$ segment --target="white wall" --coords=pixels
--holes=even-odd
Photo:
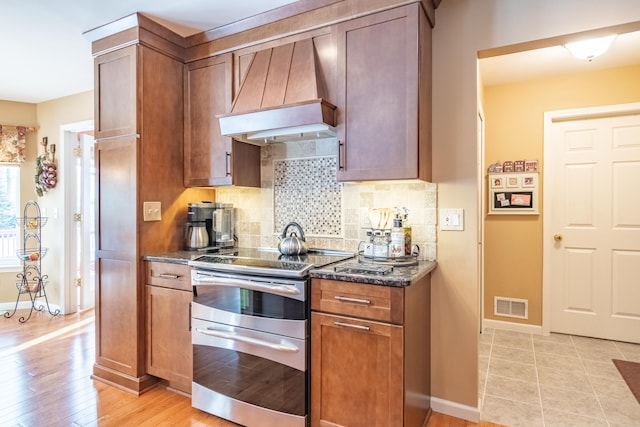
[[[640,21],[640,2],[636,0],[490,0],[444,0],[436,12],[436,25],[433,36],[433,178],[438,185],[438,208],[462,207],[465,212],[465,230],[461,232],[438,232],[438,268],[434,271],[432,283],[432,391],[434,410],[472,419],[478,416],[477,370],[478,335],[480,324],[479,299],[478,215],[479,203],[477,168],[478,164],[476,126],[479,101],[477,87],[477,51],[532,41],[631,22]]]

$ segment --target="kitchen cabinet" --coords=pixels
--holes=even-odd
[[[189,265],[158,262],[147,262],[146,275],[146,337],[147,343],[146,360],[147,372],[167,381],[170,386],[191,394],[192,368],[191,334],[190,327],[190,304],[192,300],[192,289],[190,281],[190,269]]]
[[[337,24],[334,29],[337,46],[337,91],[339,158],[338,181],[350,181],[398,179],[419,179],[427,181],[431,180],[431,29],[421,5],[417,2],[412,4],[369,15]]]
[[[215,115],[230,113],[232,101],[232,54],[229,53],[193,62],[186,65],[185,79],[184,156],[184,183],[185,187],[234,185],[252,187],[260,187],[260,147],[234,140],[221,134],[218,120]]]
[[[185,191],[182,180],[174,178],[183,176],[183,97],[184,62],[175,55],[181,49],[170,41],[182,44],[182,39],[143,16],[137,16],[140,25],[97,40],[92,43],[95,70],[96,142],[95,146],[96,184],[96,358],[92,377],[138,395],[151,387],[159,380],[146,371],[145,284],[145,270],[142,254],[175,250],[183,246],[182,230],[176,218],[184,218],[187,203],[181,199]],[[162,215],[160,221],[144,221],[144,201],[161,202]],[[181,213],[176,206],[184,208]]]
[[[422,427],[430,412],[430,322],[430,276],[428,275],[406,287],[392,287],[312,278],[311,315],[311,426],[409,426]]]
[[[137,106],[136,99],[136,80],[132,77],[136,75],[138,50],[136,46],[131,46],[98,56],[94,61],[95,111],[94,115],[95,139],[134,134],[137,132],[136,121]]]

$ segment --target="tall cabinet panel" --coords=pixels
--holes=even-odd
[[[184,218],[186,211],[185,189],[180,178],[183,174],[183,97],[184,64],[179,55],[181,38],[161,28],[162,38],[153,37],[149,31],[124,31],[94,42],[95,58],[95,75],[96,139],[95,152],[97,180],[96,220],[97,224],[96,263],[96,359],[92,377],[136,394],[142,393],[159,380],[146,372],[145,271],[141,255],[148,253],[177,250],[182,247],[183,238],[176,218]],[[161,221],[145,221],[143,205],[145,201],[161,202]],[[158,25],[139,15],[139,24],[155,31]],[[177,44],[167,42],[173,39]]]
[[[426,115],[430,115],[430,33],[426,18],[418,2],[407,6],[397,8],[341,23],[335,27],[338,54],[337,65],[337,101],[339,113],[338,137],[340,145],[340,162],[337,180],[430,179],[430,150],[430,126],[425,126],[420,120],[430,120]],[[421,37],[428,37],[423,40],[418,37],[422,29]]]
[[[139,375],[139,359],[142,349],[137,339],[139,330],[138,305],[140,297],[137,284],[138,271],[136,234],[137,178],[137,150],[138,138],[134,135],[96,141],[95,154],[97,180],[96,214],[97,232],[96,261],[96,362],[93,375],[126,388],[139,391],[143,385]]]

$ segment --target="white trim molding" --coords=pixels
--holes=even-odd
[[[536,335],[544,335],[543,333],[542,326],[537,325],[533,325],[511,322],[489,319],[483,319],[483,328],[491,328],[496,329],[507,330],[517,332],[530,333]],[[545,334],[549,336],[549,333]]]

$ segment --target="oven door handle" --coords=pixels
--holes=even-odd
[[[293,353],[296,353],[300,351],[298,347],[291,345],[271,343],[263,340],[243,336],[232,333],[211,328],[202,329],[200,328],[196,328],[196,332],[206,335],[245,343],[257,345],[269,348],[274,350]]]
[[[298,288],[293,285],[286,285],[282,284],[278,285],[265,284],[247,280],[228,278],[222,278],[207,276],[197,276],[192,278],[193,282],[192,285],[208,284],[221,286],[238,287],[251,290],[255,290],[284,295],[298,295],[302,292]]]

